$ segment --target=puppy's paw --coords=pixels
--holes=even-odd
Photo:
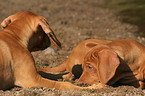
[[[109,86],[101,83],[96,83],[98,84],[94,84],[88,87],[90,89],[98,89],[107,88]]]
[[[65,80],[66,80],[70,81],[73,80],[74,76],[74,75],[70,73],[65,75],[64,75],[61,77]]]

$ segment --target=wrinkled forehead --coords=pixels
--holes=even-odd
[[[98,56],[98,52],[99,52],[104,49],[111,49],[109,46],[101,44],[99,44],[97,45],[89,50],[89,51],[86,55],[84,59],[84,62],[88,61],[92,61]]]

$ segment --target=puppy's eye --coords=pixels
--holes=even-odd
[[[90,64],[86,64],[87,69],[90,71],[94,69]]]
[[[87,66],[89,69],[93,69],[93,67]]]
[[[89,66],[86,67],[91,70],[93,69],[93,67]]]

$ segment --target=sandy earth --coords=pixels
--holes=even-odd
[[[17,12],[27,11],[31,11],[41,15],[45,17],[48,21],[55,33],[58,38],[61,42],[62,44],[62,48],[60,49],[56,47],[52,44],[50,52],[42,51],[32,53],[34,57],[36,64],[37,67],[54,67],[60,64],[66,60],[66,59],[72,51],[73,48],[82,41],[88,39],[93,38],[97,39],[114,40],[128,38],[134,39],[142,43],[143,44],[145,44],[145,40],[141,37],[134,34],[139,29],[135,26],[131,25],[120,22],[119,17],[115,17],[116,11],[111,11],[107,9],[101,9],[95,5],[104,3],[104,0],[32,0],[0,0],[0,22],[5,18],[8,16]],[[122,96],[123,95],[131,95],[129,96],[136,95],[141,95],[145,94],[145,90],[138,89],[130,86],[120,86],[122,87],[113,88],[111,87],[102,89],[94,90],[71,91],[60,91],[52,89],[44,88],[45,87],[25,88],[21,88],[15,87],[10,90],[4,91],[0,90],[0,95],[7,95],[5,96],[12,95],[23,95],[27,96],[27,95],[31,96],[35,95],[38,96],[42,95],[53,96],[82,96],[80,95],[86,96],[103,95],[107,96],[118,95]]]

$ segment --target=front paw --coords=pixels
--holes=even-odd
[[[70,73],[67,74],[62,76],[63,80],[67,80],[70,81],[74,79],[74,75]]]
[[[101,83],[97,83],[95,84],[94,84],[88,87],[90,89],[98,89],[107,88],[109,86]]]

